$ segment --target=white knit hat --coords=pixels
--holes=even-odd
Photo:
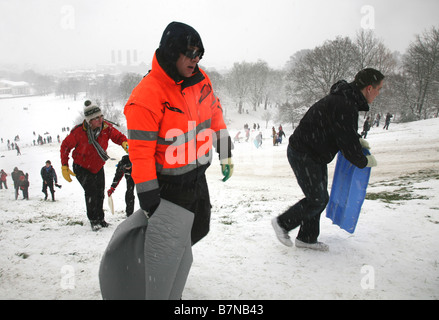
[[[103,115],[101,110],[97,104],[89,100],[86,100],[84,103],[84,115],[87,122],[91,122],[89,121],[91,120],[102,115]]]

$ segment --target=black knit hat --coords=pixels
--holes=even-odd
[[[180,53],[185,53],[190,46],[198,47],[201,52],[204,53],[204,47],[200,36],[196,30],[192,27],[183,23],[179,22],[171,22],[166,28],[163,33],[160,43],[159,48],[160,53],[167,61],[172,62],[177,62]]]

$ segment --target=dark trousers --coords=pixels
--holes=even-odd
[[[20,187],[20,188],[22,191],[23,195],[23,199],[27,199],[28,201],[29,197],[29,191],[28,193],[29,187],[27,186],[23,187]]]
[[[105,183],[104,168],[95,174],[80,166],[74,163],[73,166],[73,170],[76,175],[77,179],[83,188],[84,189],[85,199],[87,211],[87,215],[88,219],[92,222],[99,222],[104,220],[103,202],[105,195],[104,193],[105,189]]]
[[[288,210],[278,217],[278,222],[281,227],[288,231],[292,230],[299,226],[300,228],[297,239],[307,243],[316,243],[320,230],[320,216],[329,201],[329,197],[327,189],[328,181],[327,165],[317,163],[311,159],[308,155],[295,151],[289,146],[287,152],[287,157],[299,184],[306,198],[304,198],[288,209]]]
[[[14,181],[15,196],[15,200],[19,199],[18,198],[19,190],[20,188],[19,183]]]
[[[125,195],[126,211],[127,216],[129,216],[134,212],[135,198],[134,194],[135,184],[131,176],[127,176],[126,178],[127,188]]]
[[[52,196],[52,200],[54,200],[54,194],[55,190],[54,189],[54,185],[53,180],[49,181],[43,181],[42,191],[45,195],[46,200],[48,195],[47,192],[47,188],[49,187]]]
[[[193,245],[209,233],[210,226],[211,208],[210,197],[206,178],[204,175],[198,178],[198,180],[189,184],[178,184],[160,183],[160,194],[161,198],[168,200],[194,213],[194,220],[191,232],[191,240]]]

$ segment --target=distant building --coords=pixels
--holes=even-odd
[[[3,96],[9,97],[12,96],[25,96],[30,95],[32,94],[32,90],[31,86],[28,82],[20,81],[12,81],[8,80],[0,79],[0,97]]]

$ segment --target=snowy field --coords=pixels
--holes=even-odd
[[[256,149],[251,141],[235,144],[234,158],[235,168],[233,177],[223,184],[219,164],[216,158],[207,173],[213,208],[210,234],[193,248],[194,261],[183,296],[183,300],[234,299],[284,300],[289,299],[439,299],[439,293],[439,164],[439,118],[403,124],[391,123],[388,131],[375,127],[369,132],[368,139],[379,166],[372,169],[368,192],[355,233],[351,235],[333,224],[322,214],[320,240],[331,246],[329,252],[319,252],[280,245],[275,236],[269,221],[303,197],[286,158],[287,139],[279,146],[272,146],[270,132],[272,124],[266,130],[264,121],[248,116],[234,116],[229,112],[230,123],[229,128],[232,136],[247,123],[259,122],[263,126],[264,142],[262,148]],[[125,181],[121,181],[113,196],[117,212],[112,216],[105,202],[106,218],[111,227],[93,233],[86,216],[83,191],[78,182],[67,183],[62,177],[59,150],[60,144],[55,140],[58,133],[63,139],[66,134],[60,128],[72,125],[82,108],[82,100],[72,101],[49,96],[0,100],[1,119],[0,126],[0,168],[8,173],[8,190],[0,190],[0,299],[101,299],[98,276],[101,257],[117,225],[125,219],[124,206]],[[63,189],[56,189],[56,201],[43,201],[41,170],[47,160],[51,160]],[[14,200],[13,184],[10,174],[15,166],[30,174],[30,200]],[[125,154],[122,148],[111,143],[108,151],[112,159],[105,164],[107,190],[113,178],[117,161]],[[51,144],[33,146],[34,130],[36,135],[48,132],[54,140]],[[20,138],[21,155],[7,149],[6,139],[12,140],[18,134]],[[334,160],[329,166],[330,184],[335,164]],[[288,138],[292,132],[288,125],[283,126]]]

